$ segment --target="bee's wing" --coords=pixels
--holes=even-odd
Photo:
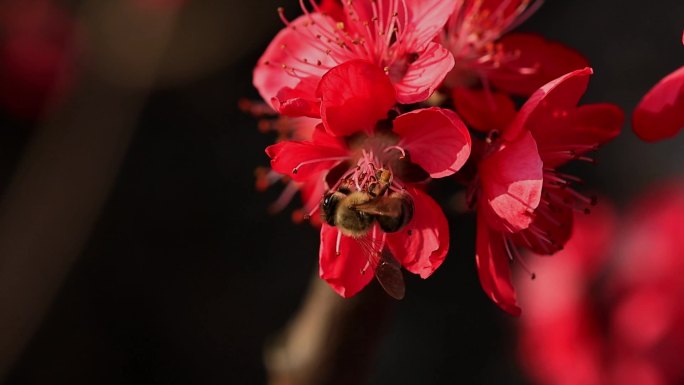
[[[394,217],[400,216],[402,211],[401,201],[392,198],[384,197],[379,197],[375,199],[361,204],[354,205],[354,209],[367,214]]]
[[[403,299],[405,294],[405,285],[400,265],[396,260],[389,252],[385,250],[381,253],[381,258],[375,270],[375,274],[376,278],[388,295],[398,300]]]

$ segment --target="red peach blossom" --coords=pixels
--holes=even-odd
[[[318,88],[323,120],[309,141],[283,141],[267,148],[273,170],[287,175],[297,182],[314,181],[325,185],[327,190],[336,191],[342,184],[354,191],[369,191],[376,171],[380,169],[390,170],[393,176],[388,191],[408,194],[413,204],[413,218],[398,232],[385,233],[375,224],[365,237],[359,238],[346,236],[336,227],[326,224],[321,228],[320,275],[343,297],[353,296],[372,279],[374,266],[369,259],[368,253],[379,253],[387,249],[401,265],[409,271],[426,278],[440,266],[447,254],[449,242],[448,224],[440,207],[425,193],[418,189],[416,183],[428,177],[444,177],[452,174],[462,167],[470,153],[470,138],[465,126],[453,111],[437,108],[418,109],[392,118],[394,88],[379,67],[365,61],[355,60],[337,66],[323,76]],[[368,102],[368,95],[373,95],[373,102]]]
[[[476,245],[476,258],[483,290],[503,309],[516,316],[520,313],[510,279],[509,260],[520,260],[517,247],[527,247],[541,254],[551,254],[561,249],[570,235],[573,210],[587,210],[594,202],[592,198],[585,197],[569,185],[578,178],[556,171],[556,168],[573,159],[590,160],[583,155],[616,136],[622,124],[622,111],[615,106],[608,104],[594,104],[579,107],[575,106],[586,89],[591,68],[571,72],[543,86],[530,97],[504,129],[490,132],[482,158],[478,165],[477,190],[478,231]],[[458,111],[466,110],[465,116],[476,116],[481,108],[469,109],[478,103],[457,101]],[[485,99],[485,94],[465,91],[470,100]],[[494,101],[500,106],[506,106],[500,97]],[[483,121],[483,127],[501,124]]]
[[[504,92],[517,95],[529,95],[539,87],[565,73],[587,66],[588,62],[577,52],[560,44],[531,33],[508,33],[534,13],[543,1],[516,0],[512,1],[496,0],[465,0],[459,2],[448,22],[440,40],[442,44],[451,51],[455,59],[455,66],[447,78],[446,83],[448,87],[470,86],[481,82],[488,91],[491,85]]]
[[[322,9],[312,1],[313,12],[309,12],[301,0],[301,6],[305,14],[290,22],[281,15],[286,27],[278,33],[259,60],[254,72],[253,82],[263,98],[284,115],[319,117],[320,111],[315,91],[322,76],[333,67],[351,60],[362,59],[373,63],[387,75],[396,91],[395,98],[400,103],[414,103],[427,99],[453,66],[454,61],[450,53],[440,45],[432,41],[442,28],[455,6],[455,1],[419,0],[383,0],[379,1],[362,0],[351,2],[343,2],[342,11],[332,2],[325,2]]]

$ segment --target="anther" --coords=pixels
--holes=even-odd
[[[394,145],[396,146],[390,146],[384,149],[384,152],[387,153],[392,150],[396,150],[400,151],[401,155],[400,155],[399,159],[404,159],[406,155],[406,153],[404,149],[402,147],[398,146]]]

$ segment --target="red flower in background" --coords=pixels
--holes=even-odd
[[[50,0],[13,0],[0,3],[0,85],[0,105],[7,111],[20,118],[29,119],[39,118],[50,105],[59,102],[72,86],[76,56],[76,42],[75,35],[77,27],[74,19]]]
[[[481,152],[476,183],[472,186],[477,196],[478,230],[476,244],[476,259],[483,289],[501,308],[514,315],[520,314],[510,277],[509,260],[520,260],[516,246],[529,248],[540,254],[552,254],[561,249],[569,236],[572,224],[572,210],[587,211],[595,202],[572,188],[571,183],[579,178],[560,172],[556,169],[571,160],[591,160],[583,155],[618,135],[623,121],[622,111],[613,104],[593,104],[577,107],[577,103],[586,89],[592,69],[587,68],[571,72],[545,85],[534,93],[507,125],[496,119],[479,117],[486,112],[487,98],[486,92],[460,90],[463,97],[455,99],[457,108],[467,120],[475,121],[476,126],[490,130]],[[494,101],[500,104],[496,109],[502,111],[514,111],[512,103],[502,94],[495,94]],[[501,114],[508,117],[512,116],[512,112]]]
[[[320,78],[333,67],[351,60],[362,59],[374,64],[388,75],[396,91],[396,100],[400,103],[414,103],[427,99],[442,81],[454,63],[451,54],[439,44],[432,41],[442,28],[455,6],[454,1],[420,0],[383,0],[377,1],[361,0],[352,2],[345,1],[341,7],[332,2],[325,2],[323,10],[311,0],[314,12],[309,12],[301,1],[305,14],[290,22],[282,17],[287,26],[278,33],[259,60],[254,72],[253,83],[265,100],[273,105],[274,109],[285,115],[319,117],[319,102],[315,94]]]
[[[631,384],[674,385],[684,382],[684,371],[681,365],[681,353],[684,349],[684,333],[681,328],[684,318],[684,284],[681,277],[684,272],[684,247],[681,241],[684,236],[684,224],[681,219],[684,212],[684,185],[680,182],[656,190],[637,202],[619,230],[613,211],[599,207],[590,217],[578,216],[572,237],[554,260],[535,259],[534,268],[539,272],[537,281],[522,279],[519,285],[524,294],[525,315],[521,316],[520,341],[520,358],[532,379],[539,385],[579,384],[596,385]]]
[[[684,65],[665,77],[649,90],[639,102],[632,115],[632,126],[635,133],[643,140],[651,142],[673,137],[684,127]],[[684,33],[681,41],[684,45]]]
[[[627,379],[637,376],[649,376],[650,384],[684,384],[684,369],[680,363],[684,349],[684,301],[684,282],[682,278],[684,271],[684,215],[684,184],[680,181],[653,190],[636,203],[626,222],[624,241],[616,253],[620,258],[615,270],[606,286],[612,306],[609,326],[612,332],[611,351],[617,362],[611,373],[614,384],[623,383]]]
[[[388,114],[396,104],[394,86],[381,69],[371,63],[356,60],[337,66],[322,77],[317,92],[320,99],[322,122],[316,129],[310,141],[283,141],[267,148],[273,170],[288,175],[295,181],[317,183],[329,192],[323,202],[324,223],[321,230],[320,275],[342,296],[351,297],[371,281],[380,253],[389,251],[398,262],[408,270],[426,278],[443,262],[449,246],[448,224],[440,207],[426,194],[416,187],[428,177],[438,178],[453,174],[464,164],[470,154],[470,138],[466,128],[453,111],[436,108],[420,109],[388,119]],[[382,218],[394,208],[401,212],[398,226],[387,225]],[[344,223],[349,216],[356,222],[350,224]]]
[[[509,33],[537,10],[543,1],[515,0],[465,0],[457,2],[457,7],[447,23],[439,41],[450,50],[455,59],[455,67],[447,77],[446,85],[450,87],[468,87],[481,82],[488,91],[491,85],[506,93],[527,96],[544,84],[570,71],[588,66],[588,62],[577,52],[559,43],[549,41],[539,35],[528,33]]]

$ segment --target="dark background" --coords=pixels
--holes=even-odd
[[[261,194],[254,189],[254,167],[268,165],[263,149],[275,138],[258,132],[255,120],[236,109],[241,97],[258,98],[251,86],[251,71],[258,56],[281,25],[275,8],[285,2],[261,2],[256,6],[226,6],[222,11],[237,14],[242,21],[231,20],[214,31],[216,42],[233,33],[243,44],[239,48],[223,45],[228,52],[211,68],[198,75],[153,88],[137,120],[134,133],[112,190],[81,253],[35,333],[7,379],[7,384],[263,384],[266,380],[262,360],[263,342],[281,329],[296,310],[317,263],[318,236],[313,227],[291,223],[289,211],[271,217],[266,209],[279,193],[276,188]],[[480,290],[473,256],[474,230],[471,216],[450,214],[452,244],[449,258],[429,280],[407,277],[407,298],[396,304],[394,319],[385,326],[386,334],[373,362],[371,384],[526,384],[515,362],[513,343],[516,320],[502,313]],[[590,59],[595,72],[583,102],[616,102],[630,112],[640,97],[659,79],[684,63],[681,35],[684,24],[684,3],[676,0],[643,2],[631,1],[550,0],[518,30],[539,32],[579,50]],[[650,145],[639,141],[626,123],[623,135],[596,154],[598,165],[578,169],[596,190],[623,205],[650,184],[674,175],[684,176],[684,137]],[[2,179],[7,182],[38,125],[2,115],[0,137]],[[450,183],[439,183],[434,192],[440,203],[448,203]],[[211,46],[214,38],[208,35],[204,44]],[[297,5],[287,5],[293,16]],[[190,6],[203,7],[198,0]]]

